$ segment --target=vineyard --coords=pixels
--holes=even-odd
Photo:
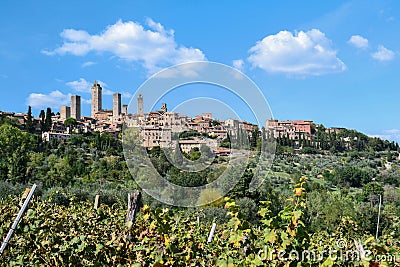
[[[140,188],[134,181],[124,158],[121,142],[108,134],[76,134],[69,140],[40,143],[38,136],[27,133],[6,122],[0,128],[0,242],[4,240],[20,208],[22,192],[33,184],[38,185],[35,195],[0,259],[0,266],[400,266],[400,178],[400,149],[395,145],[376,138],[366,138],[364,146],[340,146],[343,136],[332,137],[333,150],[327,142],[321,147],[308,147],[301,151],[294,151],[290,141],[283,138],[278,140],[277,153],[270,169],[259,172],[264,181],[256,191],[250,192],[249,187],[258,163],[255,157],[251,157],[241,177],[234,188],[223,198],[204,207],[187,209],[168,206],[143,193],[142,202],[134,223],[127,223],[127,194]],[[219,157],[213,161],[213,167],[197,172],[184,172],[170,163],[161,149],[156,147],[147,151],[152,164],[160,174],[174,184],[192,187],[200,186],[213,181],[224,171],[228,163],[227,158]],[[257,155],[259,141],[255,140],[251,155]],[[358,133],[344,131],[345,136]],[[187,156],[194,159],[198,151]],[[98,194],[100,205],[95,209]],[[323,135],[321,140],[331,140]],[[215,234],[210,235],[215,224]],[[172,195],[177,198],[187,196]],[[198,197],[208,198],[207,194]],[[138,172],[141,166],[135,166]]]
[[[252,215],[260,220],[256,225],[243,218],[240,211],[241,207],[231,199],[225,198],[222,204],[227,211],[227,222],[217,224],[216,230],[211,242],[206,242],[213,222],[204,220],[204,209],[196,209],[190,215],[183,210],[163,208],[151,208],[145,204],[139,211],[135,223],[125,223],[126,209],[124,203],[117,203],[111,206],[102,204],[96,210],[91,202],[78,201],[72,196],[67,205],[55,204],[51,197],[46,200],[34,198],[2,257],[0,266],[398,266],[400,262],[400,222],[396,216],[389,229],[387,227],[378,239],[361,230],[355,221],[348,217],[343,217],[334,232],[321,231],[311,234],[304,221],[304,216],[307,209],[306,179],[302,177],[293,190],[293,196],[287,200],[285,207],[275,215],[271,213],[269,201],[262,201],[257,214]],[[10,197],[0,202],[0,236],[5,237],[19,209],[18,205],[19,199]]]

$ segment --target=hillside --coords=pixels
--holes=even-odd
[[[399,255],[398,241],[400,208],[400,166],[398,144],[369,137],[355,131],[345,130],[294,146],[294,141],[283,137],[277,139],[277,151],[271,170],[260,172],[264,181],[259,189],[250,193],[248,189],[257,164],[257,156],[251,158],[240,181],[229,193],[226,199],[201,208],[189,209],[169,207],[144,194],[143,201],[135,226],[126,228],[124,222],[127,193],[138,188],[129,171],[123,156],[121,142],[109,134],[74,134],[69,140],[42,142],[38,135],[25,132],[5,121],[0,127],[1,170],[0,189],[2,225],[0,229],[0,236],[5,235],[18,209],[14,204],[24,188],[34,183],[39,185],[35,200],[20,226],[6,255],[7,259],[15,263],[55,264],[85,262],[83,265],[99,264],[114,265],[140,262],[145,265],[168,266],[179,266],[185,262],[221,266],[224,262],[239,265],[258,266],[274,263],[281,267],[287,259],[257,259],[257,253],[265,247],[269,249],[302,250],[317,249],[322,242],[325,247],[334,247],[339,237],[345,238],[349,245],[348,249],[356,249],[352,240],[364,241],[364,249],[370,249],[374,255]],[[181,172],[169,162],[160,148],[148,149],[149,156],[156,169],[170,181],[183,186],[198,186],[216,179],[226,167],[229,157],[216,157],[211,167],[199,172]],[[208,245],[205,240],[212,223],[216,222],[218,227],[214,242]],[[374,239],[377,224],[379,195],[383,196],[378,239]],[[252,141],[252,155],[257,155],[263,130],[256,139]],[[100,195],[101,209],[95,211],[91,209],[96,194]],[[127,233],[135,237],[134,241],[125,238]],[[323,260],[330,266],[330,258],[324,256]],[[193,151],[185,156],[189,158],[196,156]],[[336,264],[341,265],[345,262],[337,259]],[[317,266],[321,261],[310,261]],[[201,218],[198,226],[197,217]]]

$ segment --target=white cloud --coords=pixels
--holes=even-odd
[[[34,108],[44,108],[49,107],[57,109],[61,106],[64,105],[69,105],[70,101],[71,94],[64,94],[57,90],[49,93],[50,94],[32,93],[30,94],[27,99],[27,105],[29,105],[33,107]]]
[[[103,89],[102,92],[104,95],[113,95],[115,92],[105,88],[105,87],[102,86]]]
[[[90,89],[92,84],[83,78],[78,79],[80,80],[70,81],[72,82],[67,82],[66,85],[78,92],[90,93],[91,91]]]
[[[160,72],[155,75],[154,78],[161,79],[166,79],[180,77],[195,78],[199,77],[199,74],[203,71],[205,67],[204,64],[198,64],[197,62],[195,63],[181,64],[176,66],[164,69]]]
[[[170,30],[166,31],[164,27],[159,23],[157,23],[150,18],[147,18],[146,21],[146,23],[149,27],[150,28],[157,32],[169,35],[174,35],[174,31],[172,30]]]
[[[143,65],[149,72],[153,73],[169,65],[192,61],[206,60],[205,56],[201,50],[191,47],[189,48],[176,43],[173,30],[165,30],[161,24],[157,23],[150,19],[146,19],[147,29],[140,24],[132,21],[124,22],[120,20],[114,24],[107,27],[102,33],[92,35],[83,30],[67,29],[60,34],[64,41],[63,45],[51,51],[43,49],[42,53],[49,55],[59,54],[60,55],[70,54],[78,56],[82,56],[92,51],[103,53],[110,53],[121,59],[138,63]]]
[[[86,61],[88,62],[84,62],[82,65],[83,69],[85,67],[87,67],[97,64],[96,62],[90,61]]]
[[[92,99],[87,99],[81,98],[81,103],[86,104],[91,104],[92,103]]]
[[[352,45],[357,48],[367,48],[369,44],[369,40],[359,35],[353,35],[348,41],[348,43]]]
[[[243,70],[244,65],[244,61],[241,59],[237,59],[239,60],[233,60],[232,63],[233,67],[241,71]]]
[[[93,83],[90,82],[83,78],[80,78],[80,79],[66,83],[67,86],[78,92],[89,93],[91,93],[91,88]],[[99,83],[103,89],[102,93],[105,95],[111,95],[115,93],[115,92],[108,89],[106,83],[99,80],[97,80],[97,83]]]
[[[331,41],[318,29],[313,29],[306,32],[300,31],[294,35],[290,32],[286,31],[281,31],[275,35],[270,35],[259,41],[249,50],[250,54],[248,61],[255,67],[261,68],[267,72],[283,73],[303,76],[308,75],[318,75],[341,72],[347,69],[345,65],[336,55],[338,53],[332,47]]]
[[[400,142],[400,129],[393,129],[389,130],[384,130],[377,134],[369,135],[371,137],[376,137],[380,138],[384,140],[388,140],[398,142]]]
[[[132,98],[132,94],[128,92],[122,92],[121,94],[123,98],[128,98],[128,99]]]
[[[109,89],[108,90],[108,85],[104,82],[100,80],[97,80],[97,83],[100,84],[101,88],[102,86],[102,94],[107,95],[113,95],[115,92]],[[90,88],[89,91],[91,92]]]
[[[385,61],[389,61],[393,59],[394,59],[395,53],[392,51],[386,48],[382,45],[379,45],[377,50],[376,52],[371,54],[372,57],[377,60],[382,62]]]

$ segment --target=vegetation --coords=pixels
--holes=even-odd
[[[399,244],[400,222],[397,216],[383,232],[380,239],[376,239],[367,232],[362,231],[355,220],[348,216],[338,217],[338,223],[332,233],[324,230],[313,233],[307,223],[307,184],[305,178],[301,178],[283,208],[276,215],[271,211],[271,201],[262,201],[256,211],[258,222],[247,220],[240,211],[246,210],[242,201],[234,201],[228,198],[223,201],[223,208],[226,212],[226,222],[218,222],[216,232],[211,242],[207,243],[207,237],[213,221],[204,219],[206,209],[189,210],[153,209],[146,205],[142,207],[135,224],[124,222],[125,210],[121,203],[110,206],[102,205],[96,210],[90,202],[80,202],[71,195],[68,203],[62,205],[53,203],[52,199],[60,192],[55,191],[48,200],[35,199],[1,260],[9,266],[57,266],[61,265],[74,266],[128,266],[290,266],[326,266],[369,266],[376,263],[385,256],[385,261],[379,262],[393,266],[400,262],[395,260],[400,251]],[[0,227],[0,235],[5,235],[18,208],[12,204],[18,200],[9,198],[0,202],[0,218],[3,223]],[[353,238],[362,245],[362,249],[352,242]]]
[[[397,144],[366,136],[355,131],[341,130],[337,133],[328,133],[322,128],[315,128],[315,140],[290,140],[287,136],[278,138],[277,153],[270,171],[262,170],[258,173],[266,179],[257,191],[249,192],[249,186],[257,166],[257,156],[261,147],[261,137],[270,138],[265,130],[254,129],[248,140],[251,150],[250,160],[241,178],[225,199],[200,208],[190,209],[167,207],[144,194],[143,205],[134,224],[125,224],[127,193],[137,188],[124,160],[121,142],[110,134],[73,134],[69,140],[42,142],[39,135],[34,134],[8,119],[0,117],[0,227],[0,238],[5,237],[19,209],[17,204],[24,189],[34,183],[39,185],[34,199],[0,262],[3,266],[61,266],[103,266],[190,266],[321,266],[366,266],[379,262],[391,266],[399,265],[400,203],[400,175],[399,148]],[[162,149],[157,147],[147,150],[151,161],[159,173],[171,182],[184,186],[200,186],[215,180],[226,170],[230,158],[220,157],[214,159],[211,167],[198,172],[182,171],[169,162]],[[330,250],[358,251],[360,258],[333,258],[321,252]],[[212,152],[203,147],[173,160],[197,160],[203,155],[212,156]],[[322,258],[293,258],[289,251],[322,253]],[[211,244],[206,241],[213,222],[217,222],[217,230]],[[382,201],[378,239],[375,239],[380,196]],[[93,207],[94,196],[100,194],[101,206],[96,211]],[[219,193],[211,191],[198,197],[205,199]],[[183,138],[191,138],[198,135],[193,132],[185,132]],[[360,242],[364,251],[371,251],[370,257],[362,257]],[[46,115],[43,110],[42,127],[46,128]],[[222,142],[228,148],[231,144],[231,137]],[[347,246],[340,248],[337,243],[344,240]],[[74,126],[76,122],[70,119],[65,125]],[[279,257],[276,253],[282,250],[288,253]],[[386,255],[386,261],[382,261],[382,255]],[[238,134],[238,139],[245,138]]]

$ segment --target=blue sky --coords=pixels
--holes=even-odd
[[[0,110],[26,112],[28,104],[32,105],[35,117],[43,109],[50,105],[57,112],[61,104],[69,104],[69,95],[78,93],[83,99],[83,114],[90,115],[90,86],[96,79],[104,85],[104,108],[111,108],[111,93],[119,92],[123,93],[123,102],[128,103],[138,87],[152,74],[165,67],[192,60],[207,60],[221,63],[239,68],[255,82],[263,92],[276,119],[310,119],[328,126],[346,127],[400,142],[400,120],[398,111],[400,95],[400,2],[396,1],[165,1],[118,1],[112,2],[98,1],[15,1],[3,0],[0,6],[0,83],[1,89]],[[191,90],[202,90],[194,86]]]

